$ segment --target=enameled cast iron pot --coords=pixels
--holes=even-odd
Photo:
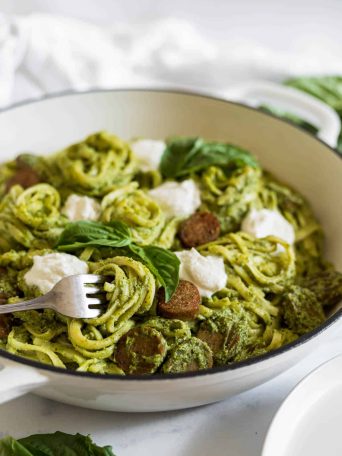
[[[238,145],[254,153],[265,168],[301,192],[309,199],[325,230],[326,236],[326,256],[342,271],[342,160],[334,150],[304,131],[285,122],[246,106],[200,94],[161,90],[134,90],[102,91],[63,95],[36,102],[18,105],[0,113],[0,161],[9,160],[22,151],[31,151],[42,154],[55,151],[96,131],[105,129],[125,138],[137,136],[152,138],[164,138],[171,135],[199,135],[209,139],[224,140]],[[123,411],[157,411],[187,408],[217,401],[262,383],[297,363],[341,325],[342,310],[336,308],[335,313],[319,328],[288,345],[265,355],[239,363],[202,372],[146,377],[133,377],[105,376],[67,371],[24,359],[0,350],[0,402],[4,402],[30,391],[42,396],[70,404],[102,410]]]

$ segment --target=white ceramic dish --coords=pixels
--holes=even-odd
[[[172,135],[200,135],[210,139],[224,140],[237,144],[256,154],[263,166],[298,189],[311,201],[315,211],[322,222],[327,236],[326,256],[342,271],[342,212],[339,208],[342,191],[342,159],[328,146],[296,127],[252,108],[203,95],[169,91],[147,90],[120,90],[63,95],[14,107],[0,114],[0,160],[8,160],[23,151],[32,151],[42,154],[54,151],[82,138],[94,131],[106,129],[126,138],[141,136],[153,138],[162,138]],[[289,345],[266,355],[237,364],[202,372],[157,376],[151,378],[137,377],[98,376],[93,374],[68,372],[17,357],[4,351],[0,352],[0,401],[4,402],[28,391],[63,402],[96,409],[123,411],[157,411],[186,408],[217,401],[262,383],[298,362],[318,344],[323,343],[326,333],[337,329],[341,322],[342,310],[337,311],[319,328]]]
[[[342,356],[338,356],[317,368],[298,384],[283,403],[272,422],[265,441],[262,456],[320,456],[324,454],[331,456],[340,456],[342,452],[342,443],[340,427],[342,419]]]

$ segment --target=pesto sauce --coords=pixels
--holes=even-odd
[[[221,236],[215,241],[197,248],[200,254],[218,256],[223,259],[228,278],[226,286],[210,297],[203,299],[198,317],[190,322],[156,316],[156,292],[161,285],[159,277],[136,256],[130,257],[126,248],[90,247],[73,253],[88,262],[91,273],[106,275],[107,308],[102,316],[91,320],[73,320],[50,311],[16,312],[11,332],[0,345],[13,353],[56,366],[104,374],[147,374],[192,371],[241,360],[278,348],[320,325],[325,318],[325,308],[336,304],[342,297],[342,275],[334,270],[323,258],[322,247],[323,232],[309,204],[300,194],[258,167],[241,164],[234,166],[207,166],[190,174],[201,192],[201,209],[213,212],[221,221]],[[120,220],[128,224],[138,244],[180,251],[182,247],[177,234],[182,217],[167,218],[158,204],[150,198],[148,191],[166,182],[160,171],[143,173],[137,166],[137,161],[128,143],[106,132],[99,132],[48,157],[22,156],[21,160],[39,176],[41,183],[25,189],[16,184],[7,192],[7,183],[18,171],[18,160],[0,166],[0,294],[3,304],[32,298],[41,294],[39,290],[26,284],[24,276],[33,264],[33,256],[56,252],[56,242],[69,220],[60,212],[67,195],[79,194],[97,198],[102,204],[100,219],[107,222]],[[276,210],[294,227],[297,240],[293,248],[275,237],[256,239],[240,231],[241,219],[253,208]],[[284,251],[276,252],[280,243]],[[123,361],[119,354],[121,349],[124,354]]]

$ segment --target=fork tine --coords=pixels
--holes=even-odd
[[[102,288],[104,287],[96,286],[91,286],[83,285],[84,289],[87,295],[100,294],[104,294],[107,292]]]
[[[85,318],[96,318],[100,316],[102,312],[100,309],[96,309],[95,307],[94,309],[88,308],[86,312],[86,317],[82,317]]]
[[[108,277],[99,275],[91,274],[81,274],[80,276],[79,274],[79,278],[83,283],[84,284],[98,284],[105,283]]]
[[[88,306],[92,305],[96,305],[105,304],[106,301],[103,299],[92,297],[87,297],[86,299],[86,303]]]

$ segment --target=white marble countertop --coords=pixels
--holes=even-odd
[[[9,434],[19,437],[35,433],[46,433],[58,430],[70,433],[90,434],[98,444],[112,444],[116,456],[152,456],[156,455],[169,456],[260,456],[264,439],[271,420],[282,401],[297,382],[315,367],[342,352],[342,336],[334,336],[298,365],[269,382],[254,389],[216,404],[182,411],[158,413],[130,414],[93,411],[61,404],[32,395],[28,395],[0,406],[0,436]]]

